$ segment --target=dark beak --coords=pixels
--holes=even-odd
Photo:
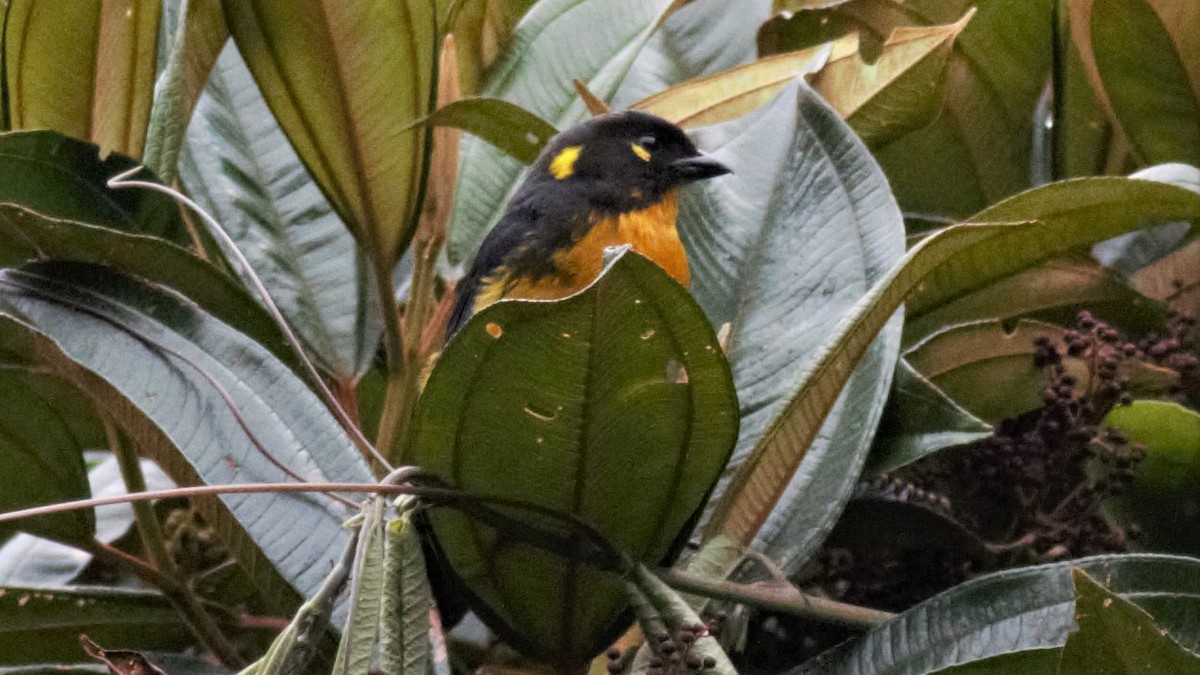
[[[686,183],[715,177],[731,173],[731,169],[702,151],[699,155],[684,158],[676,160],[669,165],[673,174],[680,183]]]

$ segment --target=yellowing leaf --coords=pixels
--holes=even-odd
[[[409,126],[430,112],[434,60],[438,49],[433,0],[390,0],[282,2],[271,0],[222,0],[231,33],[282,128],[337,213],[380,260],[393,261],[404,251],[415,227],[417,200],[425,154],[425,130]]]
[[[971,10],[956,24],[926,27],[900,27],[894,30],[877,61],[867,64],[861,54],[859,34],[848,35],[829,44],[777,55],[703,78],[692,80],[645,99],[633,106],[661,116],[684,126],[704,126],[737,117],[761,106],[781,90],[786,83],[798,75],[807,75],[813,87],[842,115],[868,144],[878,144],[926,123],[942,104],[939,92],[942,75],[955,39],[975,12]]]
[[[142,152],[154,86],[158,26],[161,8],[157,0],[86,1],[82,0],[14,0],[9,7],[4,45],[10,126],[14,129],[48,128],[101,145],[102,153],[113,149],[138,158]]]

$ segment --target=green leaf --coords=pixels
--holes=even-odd
[[[186,245],[190,240],[175,203],[166,195],[146,190],[112,190],[106,187],[107,179],[139,166],[135,160],[113,153],[101,159],[98,146],[48,131],[0,133],[0,203],[19,205],[47,216],[74,220],[125,231],[157,236]],[[154,180],[147,172],[136,176],[141,179]]]
[[[1082,570],[1077,568],[1071,570],[1076,594],[1076,621],[1079,629],[1069,636],[1062,652],[1058,671],[1060,675],[1118,675],[1138,673],[1170,673],[1174,675],[1200,674],[1200,657],[1183,649],[1154,623],[1154,619],[1143,609],[1111,592]]]
[[[657,265],[634,253],[624,253],[588,289],[559,303],[502,301],[480,312],[447,344],[420,399],[416,435],[405,464],[417,464],[472,494],[520,500],[582,518],[639,560],[654,565],[670,562],[729,454],[737,433],[736,400],[728,368],[710,324],[685,291]],[[439,546],[470,595],[473,608],[510,643],[556,662],[581,662],[601,650],[627,624],[625,582],[618,576],[530,545],[506,532],[474,524],[459,512],[435,510],[430,516]],[[563,524],[525,511],[502,510],[520,521],[562,531]]]
[[[1137,229],[1174,221],[1200,222],[1200,194],[1167,183],[1131,178],[1105,177],[1066,180],[1029,190],[1009,198],[973,216],[970,223],[990,223],[1036,221],[1021,225],[960,225],[942,232],[957,232],[951,237],[977,240],[936,269],[906,302],[908,320],[913,321],[951,301],[1037,263]]]
[[[375,496],[364,510],[349,597],[349,614],[342,630],[342,637],[334,662],[335,672],[344,675],[368,675],[379,632],[381,628],[379,621],[385,582],[384,561],[384,536],[386,499]]]
[[[51,588],[0,586],[0,666],[45,663],[60,659],[74,661],[80,658],[79,636],[82,631],[102,644],[120,644],[123,648],[178,650],[191,647],[194,641],[188,628],[169,601],[159,593],[92,587]]]
[[[74,547],[22,533],[13,537],[0,547],[0,583],[42,587],[63,587],[76,578],[91,563],[92,555]],[[134,522],[132,508],[127,504],[111,504],[94,508],[95,517],[94,540],[111,544],[128,533]],[[115,458],[104,452],[105,459],[89,469],[87,475],[91,493],[76,498],[104,498],[128,493]],[[62,406],[62,415],[69,423],[79,425],[88,436],[98,436],[98,422],[90,414],[91,402],[85,401],[86,405]],[[167,489],[175,486],[152,461],[142,460],[141,465],[148,489]],[[55,389],[63,391],[58,396],[70,395],[79,398],[66,382],[57,381]],[[82,447],[98,447],[105,442],[101,437],[78,444]],[[40,503],[52,503],[58,499],[48,499]]]
[[[1114,593],[1146,610],[1187,649],[1195,651],[1200,643],[1200,560],[1162,555],[1110,555],[994,573],[965,582],[920,604],[857,639],[842,644],[806,663],[793,674],[851,675],[938,672],[944,668],[982,662],[993,657],[1009,657],[1027,650],[1056,650],[1064,645],[1075,626],[1075,594],[1071,576],[1072,567],[1104,581]],[[1032,654],[1018,662],[1030,665],[1044,664],[1043,654]],[[956,675],[979,672],[965,668],[951,671]]]
[[[831,106],[841,114],[869,146],[876,147],[908,131],[924,126],[941,107],[940,82],[954,40],[965,24],[965,20],[949,26],[896,28],[879,57],[868,65],[861,54],[858,35],[849,35],[829,45],[771,56],[737,68],[682,83],[634,105],[685,126],[711,124],[740,116],[767,102],[796,76],[803,75]]]
[[[383,672],[396,675],[424,675],[431,664],[430,622],[429,617],[434,604],[419,535],[409,513],[405,513],[388,523],[386,535],[386,575],[381,611],[380,666]]]
[[[431,124],[458,128],[484,140],[524,164],[532,163],[548,140],[557,132],[553,125],[518,105],[494,98],[481,97],[458,100],[441,107],[428,118]]]
[[[988,436],[992,427],[964,409],[932,382],[914,369],[905,358],[900,358],[897,363],[889,397],[873,446],[862,472],[862,476],[874,476],[892,471],[944,448],[966,444]]]
[[[1188,222],[1174,222],[1126,234],[1093,246],[1092,255],[1105,266],[1125,275],[1133,275],[1139,270],[1162,258],[1176,249],[1188,238],[1190,228]],[[1171,184],[1200,193],[1200,168],[1178,163],[1171,163],[1152,166],[1130,174],[1131,178],[1150,180]],[[1164,297],[1155,294],[1155,298]]]
[[[402,255],[415,229],[427,150],[424,130],[409,127],[431,111],[438,40],[433,0],[345,2],[330,0],[284,4],[273,0],[222,0],[230,32],[281,126],[333,208],[374,258],[389,267]]]
[[[154,288],[95,266],[61,263],[45,264],[0,272],[0,297],[18,316],[2,316],[9,343],[36,357],[36,363],[80,388],[149,456],[180,484],[223,484],[289,480],[276,461],[308,480],[368,482],[372,474],[330,413],[290,369],[251,339],[225,325],[170,290]],[[266,607],[289,613],[301,596],[311,595],[338,554],[347,509],[320,496],[279,494],[271,495],[237,495],[195,500],[202,513],[258,588]],[[240,423],[224,396],[232,397],[242,418]],[[263,452],[248,437],[242,422],[252,430]]]
[[[1157,222],[1200,217],[1200,195],[1169,185],[1119,178],[1099,178],[1068,181],[1023,193],[983,213],[998,217],[1041,213],[1046,222],[962,224],[946,228],[920,242],[858,301],[816,352],[804,382],[765,435],[764,440],[735,478],[739,482],[737,510],[729,503],[720,504],[716,528],[743,541],[756,532],[778,498],[779,477],[790,477],[814,438],[820,422],[841,389],[853,364],[859,363],[874,338],[906,297],[911,317],[961,293],[1062,252],[1091,244]],[[1130,199],[1137,199],[1137,208],[1115,208]],[[1078,200],[1054,204],[1047,197]],[[855,470],[837,474],[840,481]],[[864,419],[855,414],[859,426]]]
[[[779,34],[767,47],[772,50],[808,47],[856,30],[877,44],[897,26],[925,26],[950,24],[960,20],[972,5],[979,10],[956,40],[945,73],[945,101],[933,122],[876,150],[876,154],[904,211],[962,217],[1030,185],[1029,174],[1033,113],[1051,66],[1052,0],[953,0],[853,0],[810,7],[797,7],[790,19],[774,19],[763,31]]]
[[[289,362],[295,358],[285,344],[277,326],[241,285],[186,250],[161,239],[91,225],[87,223],[49,218],[16,206],[0,204],[0,260],[11,265],[47,256],[57,259],[100,264],[174,288],[186,294],[193,301],[223,320],[245,332]]]
[[[588,113],[572,87],[572,79],[581,79],[598,98],[609,100],[623,80],[644,44],[675,4],[675,0],[614,0],[598,3],[585,0],[543,0],[532,7],[514,33],[505,52],[493,68],[483,95],[517,104],[561,129],[583,121]],[[445,253],[452,264],[468,264],[484,236],[498,220],[521,175],[522,164],[482,139],[470,137],[462,139],[455,204]],[[587,49],[579,49],[579,36],[587,33]]]
[[[797,81],[766,106],[738,120],[695,131],[697,140],[735,171],[733,175],[695,187],[681,199],[680,230],[691,264],[694,294],[715,326],[731,322],[729,355],[742,411],[742,433],[725,481],[717,489],[718,504],[705,535],[722,532],[741,545],[753,545],[790,570],[801,565],[829,531],[854,484],[882,411],[898,351],[899,321],[893,322],[860,365],[858,358],[839,363],[836,383],[829,383],[815,400],[804,386],[816,368],[830,331],[903,254],[903,222],[881,172],[862,144],[840,118],[808,88]],[[849,382],[834,415],[825,416]],[[792,424],[802,424],[806,431],[796,434]],[[746,494],[747,481],[753,482],[753,495]],[[801,423],[793,408],[805,410]]]
[[[1189,3],[1148,2],[1144,0],[1092,0],[1090,15],[1074,23],[1073,29],[1084,31],[1085,39],[1090,38],[1090,54],[1084,53],[1085,64],[1093,68],[1104,100],[1133,148],[1136,158],[1143,164],[1177,161],[1200,165],[1200,47],[1185,26],[1194,26],[1200,15]]]
[[[89,497],[89,490],[82,454],[85,444],[96,437],[80,429],[80,422],[95,421],[90,402],[50,375],[40,373],[27,362],[27,355],[13,349],[6,339],[0,341],[0,360],[4,361],[0,373],[0,466],[7,467],[0,475],[0,512]],[[8,533],[17,530],[60,541],[87,541],[93,537],[95,526],[94,513],[88,509],[68,512],[34,518],[0,527],[0,532]]]
[[[983,321],[951,326],[930,336],[904,353],[913,367],[964,408],[984,420],[998,421],[1037,408],[1043,404],[1042,393],[1047,385],[1045,371],[1034,364],[1035,340],[1045,337],[1061,348],[1065,328],[1031,320],[1021,320],[1010,330],[999,321]],[[1163,395],[1178,384],[1178,372],[1130,358],[1119,365],[1119,373],[1130,378],[1129,389],[1136,395]],[[1083,383],[1090,382],[1089,363],[1086,359],[1065,356],[1062,362],[1067,372]]]
[[[382,327],[372,277],[350,233],[332,209],[303,166],[271,113],[233,44],[227,45],[212,73],[188,133],[179,166],[181,178],[190,195],[222,225],[239,246],[314,360],[340,381],[353,381],[372,364]],[[235,266],[242,273],[243,283],[249,285],[244,271]]]
[[[1137,523],[1143,534],[1135,543],[1141,548],[1186,553],[1192,555],[1200,554],[1200,538],[1195,524],[1200,521],[1200,414],[1176,404],[1160,401],[1135,401],[1132,405],[1113,408],[1104,419],[1104,424],[1120,428],[1132,444],[1142,443],[1146,448],[1146,456],[1137,466],[1133,483],[1122,493],[1105,504],[1106,511],[1124,525]]]
[[[12,0],[5,20],[4,57],[10,129],[50,129],[98,144],[107,151],[114,150],[136,157],[141,156],[154,88],[156,49],[161,4],[160,0],[130,0],[122,3],[82,2],[75,0]]]
[[[1166,307],[1136,291],[1130,284],[1093,261],[1076,254],[1047,261],[1000,279],[992,284],[957,298],[905,324],[905,342],[910,344],[947,326],[982,320],[993,319],[1009,323],[1016,318],[1027,317],[1065,325],[1072,324],[1081,307],[1125,331],[1127,335],[1142,335],[1151,331],[1165,331]]]
[[[610,101],[614,109],[633,107],[635,102],[679,84],[752,62],[758,57],[754,37],[760,25],[771,15],[771,0],[744,0],[737,5],[737,11],[730,11],[727,0],[690,0],[671,12],[648,40]]]
[[[229,37],[220,3],[216,0],[173,0],[164,4],[164,19],[161,26],[159,58],[160,68],[156,86],[156,95],[147,132],[145,163],[162,176],[165,184],[173,184],[177,175],[178,157],[192,113],[210,72]]]

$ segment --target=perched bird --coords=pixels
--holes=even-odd
[[[554,136],[531,168],[495,228],[485,238],[466,277],[457,286],[457,300],[447,327],[447,336],[453,335],[474,313],[503,298],[556,299],[573,294],[591,283],[602,268],[605,247],[626,244],[658,264],[681,284],[689,285],[689,267],[676,227],[679,187],[689,183],[730,173],[729,168],[697,149],[680,128],[656,116],[634,110],[601,115]]]

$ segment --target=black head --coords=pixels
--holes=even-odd
[[[729,173],[727,167],[697,149],[680,128],[658,117],[638,111],[622,111],[599,116],[560,133],[551,140],[531,169],[530,180],[537,183],[588,184],[590,193],[601,200],[612,199],[621,202],[630,199],[638,203],[652,203],[667,192],[688,183]]]

